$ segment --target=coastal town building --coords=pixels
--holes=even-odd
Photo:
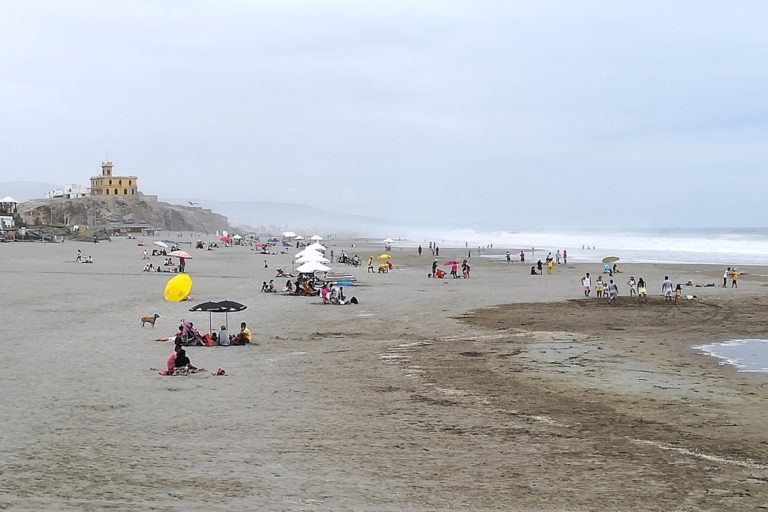
[[[13,198],[9,196],[4,196],[0,201],[0,231],[14,227],[14,215],[16,214],[18,202]]]
[[[69,184],[60,189],[54,189],[50,190],[46,193],[45,197],[49,199],[71,199],[82,198],[90,195],[90,188],[74,184]]]
[[[102,162],[102,172],[101,176],[91,177],[90,195],[98,197],[115,196],[121,197],[138,195],[137,180],[137,176],[115,176],[112,174],[113,166],[112,161]]]

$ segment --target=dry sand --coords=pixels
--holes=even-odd
[[[395,272],[368,275],[364,266],[355,271],[361,284],[347,291],[361,300],[358,306],[322,306],[317,299],[258,293],[262,281],[274,278],[276,267],[290,268],[290,255],[262,256],[242,247],[193,252],[186,268],[195,282],[192,302],[164,303],[161,292],[169,274],[142,274],[141,248],[131,239],[109,243],[0,244],[4,339],[0,368],[3,394],[0,400],[0,510],[300,510],[411,511],[444,510],[754,510],[768,507],[767,376],[739,373],[689,349],[691,345],[743,336],[765,337],[766,278],[744,276],[739,289],[697,288],[704,302],[667,306],[654,299],[642,308],[624,297],[614,306],[581,298],[580,278],[584,271],[599,272],[600,265],[560,265],[553,276],[528,276],[528,266],[472,258],[471,280],[427,280],[431,256],[395,249]],[[229,376],[162,377],[157,374],[172,347],[153,338],[173,334],[181,317],[207,327],[208,315],[187,310],[198,301],[223,298],[244,302],[250,308],[229,318],[231,332],[241,320],[247,321],[260,345],[251,347],[189,348],[192,363],[210,369],[225,367]],[[665,272],[676,282],[721,282],[721,267],[628,265],[623,270],[646,277],[654,294]],[[365,257],[378,254],[381,246],[351,248],[351,241],[330,243],[337,256],[342,248]],[[78,247],[96,260],[91,266],[72,262]],[[155,328],[139,327],[140,316],[160,314]],[[465,252],[444,250],[440,262]],[[751,268],[751,274],[767,274],[766,269]]]

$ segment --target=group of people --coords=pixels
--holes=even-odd
[[[734,268],[728,267],[724,273],[723,278],[723,282],[722,287],[726,289],[729,278],[731,281],[731,288],[738,288],[739,272]]]
[[[264,280],[261,288],[261,292],[264,293],[276,293],[277,291],[274,285],[274,281],[270,279],[269,283],[268,283]],[[287,282],[290,283],[290,280]]]
[[[606,283],[603,279],[601,274],[596,279],[594,285],[594,289],[597,298],[607,298],[609,303],[613,304],[619,295],[618,284],[611,278]],[[661,293],[664,298],[665,303],[672,304],[679,304],[682,297],[682,284],[675,285],[669,278],[669,276],[665,276],[661,286]],[[636,280],[634,276],[630,276],[627,284],[630,298],[635,297],[642,303],[647,303],[647,285],[644,279],[641,277]],[[585,298],[590,296],[593,286],[590,273],[586,273],[581,282]]]
[[[445,265],[450,265],[450,275],[453,279],[457,279],[460,277],[466,279],[470,279],[471,267],[469,264],[467,259],[464,259],[461,264],[461,276],[458,275],[459,266],[458,261],[452,260]],[[438,260],[434,259],[431,266],[431,273],[428,274],[428,278],[435,278],[442,279],[447,275],[445,271],[438,268]]]
[[[92,256],[88,256],[84,257],[81,249],[78,249],[76,255],[75,262],[80,263],[93,263],[93,259]]]

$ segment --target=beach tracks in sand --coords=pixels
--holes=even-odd
[[[482,438],[511,456],[502,463],[524,481],[536,475],[548,481],[554,475],[621,493],[628,503],[665,507],[700,506],[707,510],[726,510],[759,502],[768,496],[768,451],[759,436],[739,435],[741,421],[731,417],[736,412],[728,407],[743,399],[742,393],[722,384],[710,370],[679,357],[679,341],[696,334],[732,315],[732,305],[690,304],[690,308],[660,318],[652,312],[635,322],[604,319],[604,305],[562,303],[545,305],[518,305],[471,312],[462,319],[475,330],[425,341],[394,340],[379,356],[385,364],[397,366],[414,385],[409,397],[416,405],[442,409],[453,426],[443,424],[441,432]],[[742,418],[748,432],[761,432],[755,425],[765,418],[760,411]],[[544,461],[557,464],[545,475],[529,466]],[[529,456],[509,449],[509,444],[529,446]],[[622,485],[605,477],[610,473],[624,476]],[[569,322],[586,327],[579,332]]]

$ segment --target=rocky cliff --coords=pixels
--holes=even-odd
[[[18,210],[24,223],[29,226],[50,225],[86,226],[90,229],[102,229],[113,230],[129,226],[141,226],[174,231],[194,231],[210,233],[220,230],[231,230],[227,217],[203,208],[177,205],[140,198],[88,198],[49,201],[45,200],[33,200],[19,205]]]

